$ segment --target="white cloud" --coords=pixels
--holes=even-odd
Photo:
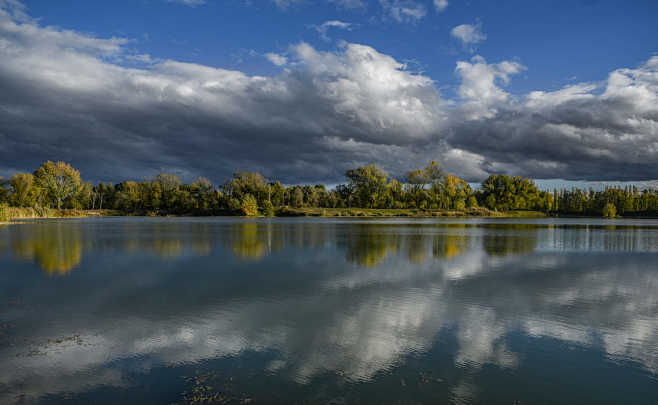
[[[27,9],[25,5],[19,0],[0,0],[0,12],[3,12],[17,21],[28,22],[32,21],[30,17],[26,13]]]
[[[346,30],[350,31],[352,28],[352,24],[336,20],[330,20],[332,21],[327,21],[322,24],[318,26],[313,26],[318,32],[323,40],[328,41],[330,40],[327,35],[327,31],[331,28],[337,28]]]
[[[169,2],[173,3],[177,3],[193,7],[195,7],[206,4],[207,0],[166,0]]]
[[[560,90],[552,92],[536,91],[531,92],[526,98],[526,106],[533,108],[552,107],[561,104],[573,101],[581,101],[594,99],[595,95],[591,93],[597,89],[597,85],[589,83],[580,84],[567,86]]]
[[[449,4],[447,0],[434,0],[433,2],[436,10],[437,12],[441,12],[447,8]]]
[[[457,63],[456,71],[461,79],[461,84],[458,91],[459,95],[464,101],[463,108],[470,119],[489,118],[493,117],[496,113],[499,106],[504,106],[509,100],[509,94],[503,90],[497,85],[497,80],[506,85],[509,81],[509,76],[520,72],[526,68],[517,62],[510,62],[506,61],[496,64],[487,64],[485,60],[480,56],[476,56],[471,59],[471,62],[461,61]]]
[[[331,2],[348,9],[364,8],[366,7],[365,3],[361,0],[329,0],[329,2]]]
[[[401,23],[403,22],[414,23],[426,16],[427,12],[427,8],[422,4],[413,0],[379,0],[380,5],[388,16]]]
[[[481,32],[482,27],[480,22],[474,25],[466,24],[459,25],[455,27],[451,31],[451,35],[456,38],[460,40],[464,46],[474,45],[483,41],[486,39],[486,35]]]
[[[288,58],[282,55],[274,53],[266,53],[264,56],[272,63],[277,66],[285,66],[288,62]]]
[[[470,180],[481,180],[488,172],[501,171],[540,178],[556,177],[601,180],[612,174],[619,180],[652,180],[656,176],[653,164],[658,158],[658,56],[638,67],[613,70],[603,84],[577,83],[556,91],[537,91],[515,97],[503,88],[513,76],[526,69],[514,60],[488,64],[481,56],[457,63],[456,73],[460,79],[457,101],[441,99],[438,84],[426,75],[410,72],[405,64],[364,44],[344,43],[337,51],[325,52],[305,43],[293,45],[287,53],[264,55],[270,62],[288,67],[273,77],[249,75],[243,72],[156,58],[127,49],[128,40],[119,38],[102,39],[68,30],[44,27],[9,10],[0,7],[0,123],[0,172],[16,168],[28,171],[46,159],[65,159],[78,165],[89,179],[117,180],[147,175],[162,169],[222,179],[239,167],[256,167],[286,182],[316,181],[341,182],[345,168],[364,163],[378,163],[396,176],[426,160],[443,160],[447,169]],[[343,28],[347,23],[333,21],[325,26]],[[218,152],[222,162],[216,165]]]
[[[286,9],[293,4],[302,2],[304,0],[273,0],[276,6],[280,8],[285,10]]]

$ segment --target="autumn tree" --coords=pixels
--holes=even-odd
[[[69,164],[60,161],[55,163],[48,161],[43,164],[34,174],[36,184],[44,190],[46,199],[50,204],[55,206],[57,209],[61,209],[62,205],[78,193],[81,186],[81,182],[80,173]]]
[[[245,194],[241,201],[241,208],[243,215],[248,216],[258,216],[258,205],[256,199],[250,194]]]
[[[603,208],[603,217],[608,218],[615,218],[617,213],[617,211],[615,205],[611,203],[607,203]]]

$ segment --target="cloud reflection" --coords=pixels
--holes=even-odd
[[[658,228],[619,228],[621,242],[609,242],[613,238],[596,228],[534,226],[523,229],[474,223],[459,227],[434,223],[302,222],[295,221],[267,222],[219,221],[202,225],[192,220],[157,229],[148,223],[114,239],[92,229],[77,230],[85,237],[92,277],[87,288],[64,284],[57,293],[48,293],[38,281],[21,293],[23,299],[38,308],[54,302],[55,323],[37,311],[16,307],[5,316],[18,325],[15,337],[28,340],[32,345],[0,346],[0,384],[11,388],[0,399],[10,403],[18,393],[35,398],[46,393],[82,392],[96,385],[124,387],[126,380],[112,365],[131,359],[145,359],[144,372],[167,363],[186,364],[252,352],[272,352],[276,358],[262,367],[304,385],[329,372],[351,381],[369,381],[404,364],[409,355],[445,350],[455,369],[467,370],[472,379],[461,379],[452,389],[454,398],[474,399],[478,395],[474,378],[486,364],[506,370],[522,366],[525,357],[509,341],[510,334],[519,332],[530,339],[546,337],[600,351],[611,359],[629,360],[651,373],[658,374],[658,302],[654,297],[658,286],[658,273],[649,267],[656,259]],[[148,252],[162,240],[178,240],[177,255],[116,255],[131,249]],[[200,257],[192,247],[204,241],[213,246],[208,256]],[[31,240],[42,231],[29,230],[30,238],[12,232],[10,242]],[[437,346],[437,336],[447,334],[456,348]],[[73,235],[72,223],[45,231]],[[80,334],[80,340],[52,340],[53,336],[68,336]],[[177,257],[166,266],[157,266],[166,257]],[[102,253],[109,250],[118,257],[112,260]],[[134,225],[118,223],[119,230]]]

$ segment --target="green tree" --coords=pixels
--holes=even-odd
[[[362,166],[355,169],[350,169],[345,173],[349,181],[349,187],[354,190],[359,206],[367,208],[373,208],[378,207],[378,203],[382,200],[386,192],[388,181],[388,175],[375,165]]]
[[[270,200],[273,205],[277,207],[285,205],[284,199],[285,189],[278,180],[270,185]]]
[[[16,173],[12,178],[10,182],[12,193],[11,191],[10,203],[15,206],[20,207],[33,207],[37,205],[40,194],[40,189],[36,184],[34,176],[28,173]]]
[[[496,207],[496,199],[495,195],[491,194],[489,194],[486,199],[486,206],[490,209],[495,209]]]
[[[293,187],[289,189],[288,193],[289,195],[290,205],[296,208],[300,208],[303,206],[304,202],[304,194],[302,188],[298,186],[293,186]]]
[[[161,173],[156,176],[155,181],[160,187],[161,193],[161,201],[160,210],[168,211],[176,211],[176,207],[179,187],[183,184],[178,176],[165,173]]]
[[[90,208],[91,202],[91,197],[93,189],[90,183],[86,182],[82,182],[78,192],[71,201],[70,208],[81,209],[86,209]]]
[[[212,207],[215,197],[215,190],[213,184],[208,178],[200,177],[193,182],[189,187],[194,206],[194,210],[198,213],[209,213]]]
[[[9,198],[9,192],[7,188],[10,184],[10,182],[2,177],[1,175],[0,177],[0,204],[7,202]]]
[[[243,172],[239,172],[234,174],[230,180],[226,181],[222,188],[227,196],[230,198],[236,198],[241,200],[245,194],[251,194],[260,203],[267,199],[270,199],[271,195],[268,189],[267,181],[260,173]]]
[[[271,217],[275,216],[275,210],[273,205],[269,200],[265,200],[263,204],[262,209],[263,214],[266,216]]]
[[[43,189],[46,193],[46,198],[50,205],[55,207],[60,210],[63,204],[68,201],[80,191],[81,184],[80,173],[69,164],[60,161],[56,163],[49,161],[43,164],[34,174],[37,185]]]

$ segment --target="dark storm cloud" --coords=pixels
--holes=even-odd
[[[484,156],[483,166],[487,171],[521,173],[530,177],[600,180],[645,180],[658,178],[658,169],[655,164],[658,153],[658,59],[654,57],[638,69],[622,69],[612,72],[604,85],[583,84],[568,87],[556,92],[532,92],[521,102],[486,105],[485,107],[499,107],[495,113],[487,115],[487,110],[477,119],[464,119],[454,124],[449,139],[452,146],[459,147]]]
[[[442,100],[432,79],[406,70],[404,65],[366,45],[344,44],[338,52],[321,52],[304,43],[289,48],[283,72],[273,77],[248,76],[244,73],[173,61],[149,62],[149,58],[136,58],[125,49],[126,40],[94,38],[74,32],[40,26],[23,14],[17,2],[0,2],[0,175],[32,170],[45,160],[69,160],[87,179],[108,180],[138,179],[163,171],[175,172],[188,180],[201,174],[219,182],[236,170],[256,170],[287,183],[321,181],[331,183],[343,180],[344,169],[365,163],[378,163],[395,176],[435,158],[451,171],[470,180],[480,180],[493,171],[544,178],[645,180],[658,177],[654,163],[658,154],[658,57],[635,69],[613,71],[604,87],[582,84],[551,93],[533,92],[522,100],[515,99],[500,87],[525,68],[514,61],[489,64],[480,57],[458,63],[456,72],[462,79],[459,103]],[[148,61],[135,66],[135,59]]]

